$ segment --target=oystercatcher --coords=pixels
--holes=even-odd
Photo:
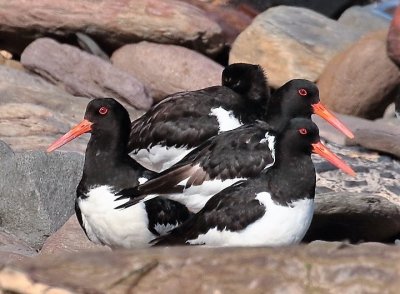
[[[77,197],[75,207],[77,217],[81,226],[89,239],[95,243],[106,245],[112,248],[127,248],[148,246],[148,242],[158,236],[167,232],[188,218],[190,213],[185,206],[179,203],[159,197],[133,206],[129,209],[122,211],[115,210],[115,193],[120,190],[146,181],[157,173],[148,170],[139,164],[128,155],[127,147],[131,124],[128,112],[122,105],[112,98],[93,99],[88,105],[83,121],[51,145],[47,151],[51,152],[84,133],[90,132],[91,136],[86,151],[82,178],[77,188]]]
[[[190,153],[179,162],[144,184],[120,191],[118,199],[131,198],[128,202],[115,208],[125,208],[137,203],[143,199],[150,199],[158,195],[162,195],[166,197],[180,202],[187,206],[192,212],[198,212],[213,195],[236,182],[257,176],[264,170],[272,166],[274,162],[274,147],[276,139],[276,130],[285,126],[291,118],[298,117],[310,118],[313,113],[320,115],[348,135],[352,136],[351,132],[321,104],[317,86],[312,82],[305,80],[292,80],[276,91],[271,98],[267,119],[268,123],[259,121],[254,124],[246,125],[211,138]],[[352,170],[348,167],[347,172],[353,174]]]
[[[313,215],[316,178],[313,163],[310,156],[312,152],[317,153],[341,168],[346,166],[343,162],[319,142],[318,128],[311,120],[299,118],[291,120],[284,132],[278,135],[276,150],[276,162],[267,172],[263,172],[257,177],[244,181],[240,181],[218,193],[209,200],[202,210],[183,224],[173,230],[168,234],[156,239],[156,245],[179,245],[183,244],[217,246],[283,246],[299,243],[304,236],[310,224]]]
[[[400,119],[400,90],[399,90],[395,99],[395,114],[398,119]]]
[[[227,66],[222,73],[222,86],[215,86],[195,91],[181,92],[170,95],[152,108],[132,123],[128,149],[132,157],[144,166],[155,171],[162,171],[176,163],[188,153],[207,139],[222,132],[230,130],[264,117],[267,109],[270,93],[266,78],[261,67],[257,65],[238,63]]]

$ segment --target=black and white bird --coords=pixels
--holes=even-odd
[[[311,119],[311,115],[315,113],[321,116],[344,132],[352,135],[350,131],[332,114],[320,103],[318,89],[314,83],[306,80],[292,80],[276,91],[271,98],[269,110],[266,119],[268,123],[259,121],[253,124],[243,126],[211,138],[190,153],[178,163],[153,178],[144,184],[120,191],[118,200],[129,197],[129,201],[116,208],[125,208],[137,203],[143,199],[150,199],[159,195],[175,200],[183,204],[193,212],[198,212],[212,196],[227,187],[239,181],[258,176],[263,171],[274,165],[276,136],[276,129],[280,129],[287,124],[289,120],[295,117],[300,117]],[[347,172],[353,174],[352,170],[348,167]]]
[[[168,234],[154,240],[157,245],[181,245],[185,244],[215,246],[283,246],[299,243],[304,236],[311,222],[314,209],[314,200],[316,179],[314,166],[310,156],[312,152],[317,153],[339,167],[343,167],[343,162],[319,142],[318,127],[309,119],[296,118],[291,120],[284,132],[278,135],[276,147],[276,162],[267,172],[263,172],[257,177],[244,181],[240,181],[216,194],[207,203],[197,214]]]
[[[244,124],[251,123],[258,119],[263,119],[267,109],[270,93],[266,78],[261,67],[257,65],[238,63],[227,66],[222,73],[222,86],[215,86],[195,91],[180,92],[170,95],[147,111],[143,116],[132,122],[128,151],[131,152],[131,156],[144,166],[155,171],[162,171],[176,163],[192,150],[209,138],[222,132],[234,129]]]
[[[80,224],[87,236],[92,242],[108,246],[112,248],[128,248],[149,246],[149,241],[167,232],[187,219],[191,215],[186,207],[179,203],[159,197],[133,206],[129,209],[118,211],[114,209],[115,205],[116,194],[119,190],[145,182],[157,173],[148,170],[140,165],[128,155],[127,147],[131,124],[128,112],[122,105],[112,98],[93,99],[88,105],[83,121],[51,145],[48,149],[49,153],[84,133],[90,132],[91,136],[85,154],[85,160],[82,178],[77,189],[77,197],[75,206],[76,214]]]

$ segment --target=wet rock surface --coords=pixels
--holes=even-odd
[[[139,293],[228,293],[259,293],[268,289],[268,292],[302,293],[311,291],[340,293],[357,292],[381,293],[383,288],[388,293],[395,293],[400,286],[398,277],[400,253],[397,247],[378,244],[366,244],[355,246],[338,243],[315,242],[307,246],[279,248],[198,248],[194,247],[178,248],[160,248],[156,249],[112,252],[95,252],[42,257],[27,261],[17,266],[3,268],[0,272],[0,283],[5,290],[18,292],[23,286],[37,289],[37,293],[42,289],[64,293],[95,293],[99,292],[118,293],[130,292]]]

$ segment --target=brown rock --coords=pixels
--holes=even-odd
[[[75,252],[85,250],[111,250],[104,246],[98,245],[91,242],[86,236],[79,224],[76,215],[72,215],[68,221],[56,232],[49,237],[44,244],[41,250],[40,254],[51,254],[65,252]]]
[[[67,91],[74,95],[85,96],[93,98],[98,97],[112,97],[126,102],[138,109],[148,109],[152,103],[152,99],[148,95],[143,85],[133,76],[112,66],[111,64],[98,57],[91,55],[72,46],[68,45],[63,45],[49,38],[43,38],[35,41],[26,48],[21,56],[21,62],[26,68],[43,76],[54,83],[63,85]]]
[[[347,240],[353,242],[372,241],[376,242],[387,241],[392,239],[400,234],[400,206],[381,196],[364,193],[335,192],[316,195],[315,202],[315,213],[310,227],[305,238],[306,241],[317,240],[326,240],[330,241]]]
[[[181,47],[173,45],[164,45],[146,42],[141,42],[137,44],[126,45],[114,52],[111,59],[115,66],[136,76],[150,91],[152,97],[159,100],[170,94],[182,91],[192,90],[196,90],[207,87],[221,84],[221,75],[223,67],[210,59],[194,51]]]
[[[27,257],[31,257],[37,255],[36,251],[23,241],[19,239],[15,236],[8,232],[1,228],[0,233],[0,264],[8,264],[23,260]]]
[[[36,76],[0,65],[0,139],[11,145],[14,150],[20,150],[45,149],[57,138],[79,122],[83,117],[89,99],[71,96],[57,87]],[[86,147],[87,137],[82,137],[75,140],[64,146],[62,150],[84,151]],[[125,104],[131,115],[132,120],[138,117],[142,113]]]
[[[356,246],[350,246],[343,244],[318,242],[310,246],[303,246],[279,248],[200,248],[196,247],[176,248],[166,248],[113,252],[88,252],[55,256],[44,256],[26,261],[12,268],[6,267],[0,271],[0,283],[4,290],[21,293],[22,286],[38,291],[29,293],[43,293],[38,290],[46,289],[47,293],[58,290],[63,293],[116,293],[270,293],[397,293],[400,286],[399,274],[400,270],[400,252],[397,247],[378,244],[368,244]]]
[[[0,12],[0,39],[5,41],[0,42],[0,48],[20,54],[25,46],[35,39],[45,36],[49,36],[67,38],[77,32],[83,31],[99,43],[114,49],[124,44],[144,40],[173,44],[183,44],[212,55],[222,49],[223,44],[221,34],[221,29],[216,23],[209,19],[203,11],[189,4],[180,1],[170,0],[103,0],[97,1],[87,0],[77,1],[61,0],[56,2],[49,0],[28,1],[21,0],[11,1],[1,0],[0,4],[2,8]]]
[[[386,51],[386,31],[380,31],[382,32],[372,33],[363,38],[346,50],[337,55],[330,61],[318,82],[321,100],[329,107],[333,110],[344,114],[353,115],[371,119],[381,117],[388,104],[393,101],[395,87],[400,83],[400,73],[398,69],[387,56]]]
[[[400,7],[399,5],[395,11],[395,12],[394,16],[390,25],[389,30],[387,37],[387,51],[388,55],[394,63],[395,62],[399,67],[400,65]]]
[[[325,66],[333,56],[348,46],[358,38],[359,34],[345,26],[320,14],[307,9],[298,7],[278,6],[267,10],[257,16],[249,27],[240,34],[233,44],[229,59],[229,63],[242,62],[262,65],[268,74],[269,82],[272,87],[278,87],[289,80],[296,78],[303,78],[314,81],[318,78]]]

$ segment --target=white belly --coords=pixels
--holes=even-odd
[[[81,211],[84,226],[90,240],[96,243],[106,245],[112,248],[124,248],[149,247],[149,241],[157,237],[148,230],[148,218],[144,203],[139,203],[126,209],[116,210],[115,207],[125,202],[124,200],[114,201],[116,197],[112,192],[112,188],[108,186],[101,186],[93,189],[88,193],[88,198],[78,200],[79,207]]]
[[[141,149],[136,152],[132,152],[130,155],[143,166],[153,171],[160,172],[170,167],[179,161],[191,151],[195,148],[188,149],[184,148],[166,147],[157,145],[147,149]]]
[[[204,244],[210,246],[285,246],[300,243],[309,227],[312,219],[314,208],[314,201],[311,199],[304,199],[293,202],[291,206],[281,206],[274,203],[271,198],[269,193],[263,192],[257,195],[257,199],[266,207],[266,212],[263,217],[251,224],[247,227],[240,231],[234,232],[226,230],[218,231],[216,227],[211,229],[205,234],[199,235],[197,239],[188,241],[187,243],[194,244]]]

